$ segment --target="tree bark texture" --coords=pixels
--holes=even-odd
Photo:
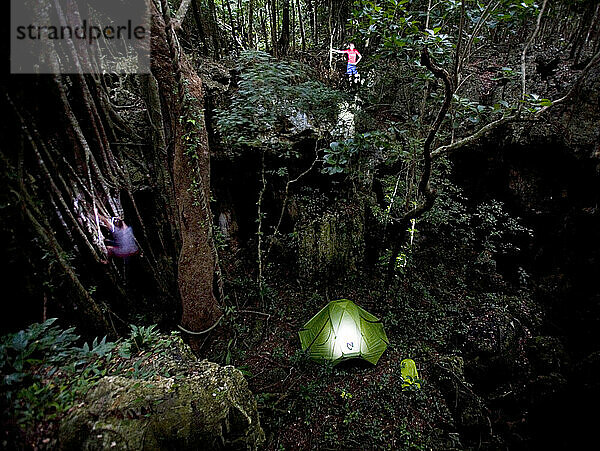
[[[152,42],[153,46],[152,71],[157,81],[169,113],[169,127],[171,131],[172,176],[181,238],[181,248],[178,259],[178,273],[177,277],[182,306],[182,324],[185,328],[193,331],[207,328],[219,318],[220,312],[213,290],[213,279],[215,272],[215,251],[212,240],[212,217],[208,200],[210,196],[209,149],[204,117],[194,124],[187,121],[196,114],[201,113],[203,103],[202,82],[183,55],[179,56],[173,40],[168,34],[173,32],[167,14],[161,14],[153,7],[152,24]],[[197,127],[194,149],[189,147],[185,136],[190,136],[187,126]]]

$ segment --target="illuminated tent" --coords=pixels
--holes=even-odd
[[[323,359],[332,361],[336,364],[346,359],[355,358],[361,358],[376,364],[388,345],[388,340],[380,320],[349,300],[341,299],[329,303],[303,326],[299,333],[302,349],[308,352],[311,358],[319,360]]]

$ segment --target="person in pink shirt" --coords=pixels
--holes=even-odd
[[[331,49],[331,52],[345,54],[348,56],[347,69],[346,73],[349,77],[351,81],[353,74],[358,81],[358,73],[356,67],[358,63],[362,58],[362,56],[358,50],[356,50],[353,43],[349,43],[349,48],[344,50]]]

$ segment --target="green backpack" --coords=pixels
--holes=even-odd
[[[419,378],[415,362],[411,359],[403,359],[400,364],[401,370],[401,375],[403,380],[402,387],[403,388],[410,386],[414,384],[417,388],[421,388],[419,381],[418,383]]]

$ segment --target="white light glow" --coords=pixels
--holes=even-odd
[[[348,315],[344,314],[341,322],[336,332],[333,355],[334,359],[340,358],[343,356],[358,355],[360,354],[361,340],[361,335],[358,326],[352,318]]]

